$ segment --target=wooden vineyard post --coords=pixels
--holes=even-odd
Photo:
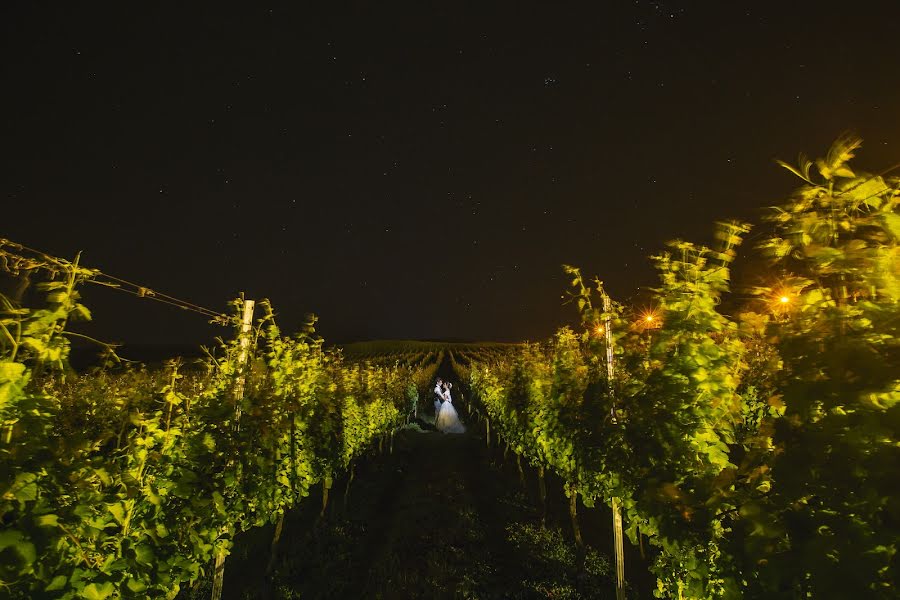
[[[325,518],[326,512],[328,506],[329,496],[329,492],[333,485],[332,477],[328,476],[323,479],[322,483],[323,489],[323,493],[321,509],[318,518],[320,521]]]
[[[639,547],[640,555],[642,560],[646,560],[646,557],[643,542],[643,536],[641,532],[639,527],[636,529],[638,537],[639,543]]]
[[[516,461],[520,482],[523,488],[523,489],[527,489],[526,486],[525,474],[524,473],[521,462],[521,454],[515,453],[516,457]]]
[[[569,512],[577,549],[579,556],[579,565],[583,565],[584,549],[584,545],[578,520],[577,513],[577,484],[564,484],[566,493],[569,495]]]
[[[241,409],[240,405],[243,398],[246,381],[246,369],[249,356],[253,318],[255,303],[253,300],[245,300],[244,304],[239,341],[238,370],[238,375],[236,380],[234,393],[235,399],[235,427],[239,430],[239,423],[241,415]]]
[[[274,567],[276,561],[277,555],[278,544],[282,535],[285,516],[285,512],[282,511],[277,522],[270,548],[270,558],[267,566],[266,573],[271,573]]]
[[[296,499],[296,477],[297,473],[296,462],[296,415],[292,413],[291,417],[290,440],[290,470],[291,476],[290,480],[292,497]]]
[[[235,409],[234,431],[239,431],[239,423],[241,415],[241,403],[243,399],[246,380],[246,369],[250,353],[251,335],[255,302],[251,300],[245,300],[243,309],[239,339],[238,372],[234,387]],[[225,549],[220,549],[216,556],[211,598],[215,600],[221,600],[224,580],[224,566],[226,555]],[[227,531],[227,526],[222,529],[223,533]]]
[[[613,341],[611,329],[611,300],[604,290],[602,293],[604,316],[604,331],[606,346],[606,360],[608,384],[613,401],[611,411],[611,417],[613,422],[617,422],[617,417],[615,411],[614,384],[614,360]]]
[[[616,600],[625,600],[625,594],[623,532],[623,527],[620,502],[619,498],[613,497],[611,506],[613,515],[614,547],[616,565]],[[618,423],[615,407],[614,382],[614,360],[613,341],[611,329],[611,298],[602,290],[602,294],[604,317],[604,329],[606,345],[606,358],[608,383],[611,397],[613,401],[611,411],[611,416],[613,423]]]
[[[623,526],[622,522],[620,502],[615,496],[612,500],[612,504],[614,535],[615,560],[616,572],[616,600],[625,600],[624,579],[624,559],[623,536]]]
[[[346,484],[344,497],[343,501],[343,505],[345,512],[347,508],[350,488],[355,476],[355,466],[351,459],[348,467],[349,475],[348,480]]]
[[[545,477],[545,471],[542,463],[538,468],[538,488],[542,511],[541,516],[541,528],[546,529],[547,505],[547,495]]]
[[[215,560],[214,575],[212,590],[212,600],[220,600],[222,596],[224,576],[224,564],[226,555],[224,551],[219,551],[216,556]]]

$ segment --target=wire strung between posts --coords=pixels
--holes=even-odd
[[[156,291],[144,286],[125,281],[109,275],[101,273],[98,277],[86,280],[89,282],[133,295],[140,298],[146,298],[174,306],[184,310],[195,312],[214,319],[227,318],[227,316],[212,310]],[[102,281],[102,276],[113,281]]]
[[[140,298],[146,298],[185,310],[200,314],[211,319],[211,322],[222,325],[228,325],[231,321],[228,315],[167,294],[160,293],[148,287],[104,273],[99,270],[79,266],[78,268],[85,276],[85,281],[130,294]],[[23,245],[4,238],[0,238],[0,251],[5,247],[10,247],[21,252],[33,254],[36,258],[12,253],[7,250],[3,251],[8,257],[17,258],[26,262],[21,268],[25,270],[40,268],[53,272],[57,269],[69,270],[76,267],[71,262]]]
[[[197,313],[215,320],[227,318],[227,316],[202,307],[192,306],[191,304],[153,291],[148,288],[141,288],[142,291],[137,291],[126,288],[118,284],[106,282],[95,279],[86,279],[87,282],[106,287],[132,295],[139,298],[145,298],[173,306],[180,309]]]

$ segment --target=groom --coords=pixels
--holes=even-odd
[[[441,378],[438,378],[435,386],[434,390],[435,422],[437,419],[437,417],[443,402],[443,382]]]

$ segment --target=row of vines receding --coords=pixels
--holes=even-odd
[[[742,223],[721,223],[712,248],[677,240],[653,259],[660,277],[650,312],[597,301],[606,295],[600,280],[587,281],[575,267],[566,267],[583,324],[579,332],[566,327],[545,343],[530,344],[505,356],[458,361],[480,411],[512,450],[540,470],[551,469],[566,482],[566,491],[590,507],[596,502],[621,505],[626,532],[636,545],[642,535],[651,543],[658,598],[897,598],[900,516],[900,178],[857,172],[848,163],[861,142],[848,136],[837,141],[826,158],[787,167],[804,182],[788,201],[769,213],[752,256],[773,278],[741,289],[738,297],[731,288],[732,262],[751,227]],[[610,380],[608,345],[614,368]]]
[[[267,301],[252,329],[247,359],[236,336],[209,353],[201,369],[175,360],[162,370],[139,368],[76,375],[67,365],[70,343],[69,320],[90,318],[89,310],[80,303],[78,287],[95,273],[76,264],[58,261],[51,280],[43,284],[47,302],[40,308],[27,308],[4,298],[0,323],[0,596],[14,598],[173,598],[185,587],[210,577],[216,555],[224,558],[236,534],[268,522],[276,522],[317,483],[328,489],[337,474],[350,470],[355,459],[406,421],[442,359],[437,353],[420,354],[413,360],[350,362],[339,351],[326,349],[310,323],[297,335],[283,336]],[[8,271],[16,263],[3,257]]]

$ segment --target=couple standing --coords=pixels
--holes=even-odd
[[[435,398],[434,402],[435,408],[435,427],[440,431],[444,433],[465,433],[465,428],[458,419],[458,414],[452,404],[451,390],[452,386],[452,382],[445,382],[440,378],[438,378],[434,390]]]

